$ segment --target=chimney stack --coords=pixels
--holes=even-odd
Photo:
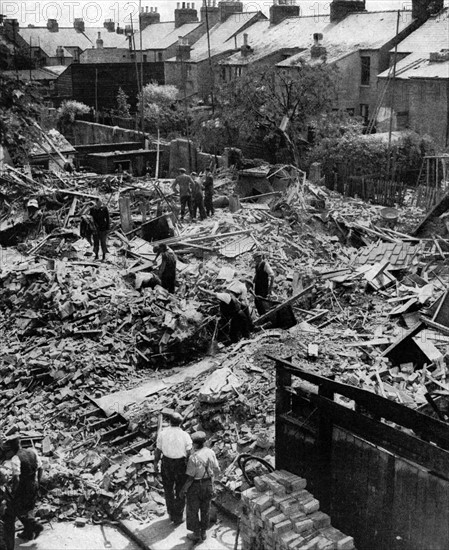
[[[220,21],[223,22],[227,20],[229,16],[238,13],[243,13],[243,3],[238,1],[223,0],[219,2]]]
[[[209,28],[211,28],[220,21],[220,12],[218,6],[216,6],[216,0],[204,0],[202,6],[200,10],[200,18],[201,22],[206,23],[206,14],[207,12],[207,17]]]
[[[103,25],[107,30],[109,32],[115,32],[115,23],[112,19],[109,19],[105,20]]]
[[[160,21],[160,15],[157,11],[157,8],[151,7],[149,11],[147,5],[144,11],[139,15],[140,30],[143,30],[147,27],[152,24],[159,23]]]
[[[47,24],[47,29],[51,32],[58,32],[59,28],[58,21],[55,19],[48,19]]]
[[[412,0],[412,18],[417,20],[421,23],[427,20],[430,16],[438,14],[444,7],[444,0]]]
[[[338,22],[342,21],[346,16],[352,13],[365,12],[365,0],[333,0],[330,5],[330,19],[331,23]]]
[[[187,8],[185,2],[182,2],[182,8],[179,7],[180,3],[178,1],[177,6],[178,6],[174,13],[175,17],[175,28],[178,28],[184,24],[188,23],[197,22],[199,21],[197,11],[195,8],[195,3],[187,3]]]
[[[327,54],[327,51],[325,47],[321,45],[321,40],[323,39],[323,35],[320,33],[314,33],[313,35],[314,43],[312,47],[311,48],[311,58],[314,59],[325,58]]]
[[[74,21],[74,27],[77,32],[84,32],[85,30],[85,24],[83,19],[81,18],[75,18]]]
[[[270,8],[270,25],[276,25],[285,19],[291,17],[296,17],[300,15],[300,7],[296,5],[296,0],[274,0],[273,4]]]
[[[243,43],[240,49],[242,57],[246,57],[254,51],[253,48],[250,47],[248,43],[248,34],[244,32],[243,37]]]
[[[9,39],[14,41],[17,40],[17,35],[19,31],[19,23],[17,19],[13,19],[7,18],[3,20],[3,28],[5,36]]]
[[[60,65],[64,65],[64,50],[63,46],[58,46],[56,49],[56,56]]]
[[[191,47],[189,43],[187,38],[182,37],[178,37],[178,42],[176,50],[176,60],[179,61],[185,61],[190,59],[190,55]]]
[[[98,32],[98,36],[96,42],[96,48],[98,49],[102,49],[104,45],[104,42],[101,37],[101,32]]]

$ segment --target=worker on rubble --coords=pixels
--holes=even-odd
[[[238,279],[234,279],[227,287],[225,291],[230,292],[239,300],[242,310],[247,320],[247,324],[250,331],[253,326],[248,300],[248,292],[247,285],[243,282]]]
[[[255,264],[255,275],[253,280],[255,300],[255,306],[259,314],[262,315],[266,312],[266,304],[264,300],[271,293],[274,281],[274,272],[262,252],[258,251],[253,256]]]
[[[209,168],[205,168],[203,183],[204,193],[204,203],[206,216],[213,216],[214,214],[213,200],[214,186],[214,182],[212,174]]]
[[[206,214],[204,206],[204,199],[202,182],[200,181],[196,172],[192,172],[191,175],[193,181],[192,190],[192,199],[193,217],[194,221],[196,219],[197,211],[199,212],[200,220],[204,220],[206,218]]]
[[[176,265],[177,259],[175,254],[172,249],[165,244],[161,244],[154,247],[153,250],[156,254],[156,260],[159,255],[161,256],[161,263],[159,269],[159,278],[161,282],[161,286],[167,290],[168,292],[173,294],[175,292],[176,278]]]
[[[8,508],[11,512],[11,496],[10,481],[7,470],[4,468],[0,468],[0,550],[14,550],[15,540],[15,518],[14,514],[8,516]]]
[[[185,474],[186,470],[187,460],[192,448],[192,441],[188,433],[181,429],[183,419],[180,414],[175,412],[170,416],[170,427],[161,430],[157,437],[156,448],[154,458],[154,469],[156,476],[158,473],[159,462],[161,461],[161,472],[167,511],[172,522],[180,525],[183,521],[183,515],[185,504],[185,498],[180,494],[186,480]]]
[[[242,337],[247,338],[249,337],[250,327],[247,317],[245,314],[241,303],[232,292],[214,292],[199,286],[199,290],[214,297],[219,301],[221,317],[224,322],[224,328],[229,326],[229,337],[232,343],[236,343]]]
[[[181,492],[181,496],[186,495],[186,526],[188,530],[193,531],[186,536],[191,540],[197,542],[206,540],[206,532],[209,526],[210,507],[212,499],[214,495],[214,477],[221,473],[215,452],[211,449],[205,446],[206,434],[200,431],[194,433],[191,438],[193,443],[194,450],[188,460],[186,472],[187,480]]]
[[[42,212],[39,208],[39,205],[37,199],[30,199],[27,203],[27,211],[28,221],[31,222],[35,223],[39,222],[42,218]]]
[[[20,438],[16,436],[5,441],[2,446],[3,455],[10,465],[12,479],[11,488],[11,500],[7,506],[5,524],[5,529],[7,532],[7,540],[12,540],[14,542],[15,520],[16,516],[20,520],[24,528],[18,535],[22,540],[32,540],[37,538],[43,530],[43,526],[34,516],[34,510],[35,506],[42,474],[42,463],[40,457],[34,449],[22,449]],[[10,547],[14,549],[14,544]]]
[[[108,251],[107,244],[107,235],[110,228],[110,218],[108,208],[103,203],[99,196],[96,200],[95,205],[90,210],[90,214],[93,220],[95,229],[92,235],[93,241],[93,247],[96,261],[98,259],[99,249],[101,244],[103,262]]]
[[[180,212],[181,222],[184,218],[186,205],[188,207],[190,218],[193,219],[192,196],[193,179],[187,174],[185,168],[178,168],[179,175],[175,179],[172,186],[172,189],[175,194],[179,192],[180,196]]]

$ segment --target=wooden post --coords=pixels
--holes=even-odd
[[[320,467],[321,476],[320,477],[320,493],[319,497],[323,510],[330,510],[331,498],[332,492],[331,488],[332,480],[332,469],[331,465],[332,457],[333,422],[331,417],[327,411],[323,409],[319,411],[318,436],[318,443]],[[326,398],[332,401],[334,400],[334,393],[330,389],[320,385],[318,395]]]
[[[132,223],[130,207],[130,200],[129,196],[119,196],[119,203],[121,223],[121,228],[124,234],[131,232],[132,227]]]
[[[284,460],[287,455],[288,457],[288,443],[282,433],[283,422],[280,416],[291,411],[291,394],[284,389],[284,388],[292,385],[292,375],[284,367],[281,362],[276,362],[276,407],[275,412],[276,418],[275,431],[276,435],[275,456],[276,469],[282,469],[284,465]]]

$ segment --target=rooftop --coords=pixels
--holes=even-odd
[[[46,68],[41,68],[29,70],[22,70],[14,71],[16,70],[3,71],[2,75],[3,74],[11,78],[18,78],[21,80],[46,81],[56,80],[60,73],[50,70]],[[66,66],[63,66],[63,69],[66,69]]]
[[[237,47],[243,46],[244,40],[243,34],[248,34],[248,44],[254,51],[246,56],[242,56],[240,52],[234,54],[222,61],[221,64],[230,65],[243,65],[256,62],[271,54],[283,50],[302,49],[309,48],[313,43],[313,34],[319,32],[323,33],[330,24],[329,14],[320,16],[294,17],[285,19],[276,25],[270,25],[270,21],[266,20],[260,21],[252,25],[247,29],[238,33],[236,37]]]
[[[429,18],[423,25],[413,32],[406,38],[398,44],[398,53],[411,53],[416,52],[422,54],[429,52],[438,51],[449,48],[449,23],[448,19],[449,13],[449,9],[445,8],[440,14]]]
[[[415,53],[407,56],[396,64],[396,72],[395,79],[406,80],[417,78],[430,79],[440,79],[449,80],[449,60],[433,62],[429,58],[429,53],[424,52],[422,53]],[[391,74],[391,69],[390,69],[378,75],[378,78],[388,78]]]
[[[92,47],[92,43],[84,33],[78,32],[73,28],[59,28],[58,32],[51,32],[45,27],[29,27],[18,30],[21,37],[32,47],[40,47],[48,57],[56,57],[56,51],[59,46],[66,47],[76,47],[82,50]],[[72,57],[69,51],[65,49],[64,54],[67,57]]]
[[[361,50],[376,50],[389,43],[396,36],[397,16],[398,11],[380,11],[376,12],[364,12],[351,14],[338,23],[330,23],[323,33],[322,46],[326,47],[327,53],[327,62],[332,63],[354,52]],[[311,61],[310,48],[305,51],[297,54],[278,64],[285,67],[294,65],[300,60]],[[412,22],[411,11],[403,11],[399,21],[399,32],[405,30]]]
[[[234,50],[238,48],[236,35],[248,26],[248,32],[252,25],[261,19],[266,20],[267,18],[261,11],[253,12],[235,13],[231,15],[223,22],[219,22],[211,28],[209,33],[210,39],[210,51],[212,57],[221,54]],[[207,35],[203,35],[192,47],[190,57],[190,62],[199,62],[208,59],[208,42]],[[175,61],[174,58],[168,61]]]
[[[186,23],[175,29],[175,21],[168,22],[154,23],[146,27],[142,32],[142,50],[162,50],[166,49],[174,44],[178,41],[179,36],[185,37],[203,24],[200,22]],[[136,48],[140,49],[140,33],[138,32],[135,36]]]

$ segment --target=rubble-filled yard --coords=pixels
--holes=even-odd
[[[274,460],[274,363],[268,356],[291,358],[295,365],[361,387],[446,421],[449,416],[446,356],[449,341],[448,244],[440,233],[423,239],[409,235],[424,215],[418,208],[403,208],[394,227],[383,215],[382,208],[344,197],[293,178],[285,192],[239,202],[232,194],[235,173],[223,170],[216,178],[216,216],[197,223],[179,223],[169,181],[76,174],[62,177],[44,173],[37,181],[17,171],[9,171],[0,178],[0,241],[2,245],[0,270],[0,398],[2,437],[19,431],[24,441],[35,446],[45,457],[46,471],[38,514],[45,519],[128,517],[142,520],[164,511],[161,482],[153,475],[153,450],[161,414],[175,409],[183,415],[188,430],[205,429],[222,465],[221,487],[238,492],[248,487],[235,458],[243,452]],[[219,304],[199,289],[225,291],[234,280],[253,279],[252,252],[257,249],[264,252],[275,272],[272,312],[258,320],[254,309],[255,330],[250,338],[231,345],[219,322]],[[112,221],[107,262],[94,262],[91,245],[79,235],[79,219],[99,193],[110,210]],[[174,296],[158,286],[151,290],[142,283],[155,266],[154,243],[166,242],[178,255],[178,287]],[[38,225],[30,225],[23,215],[25,202],[31,195],[37,198],[44,215]],[[150,243],[142,237],[154,218],[167,220],[165,236]]]

